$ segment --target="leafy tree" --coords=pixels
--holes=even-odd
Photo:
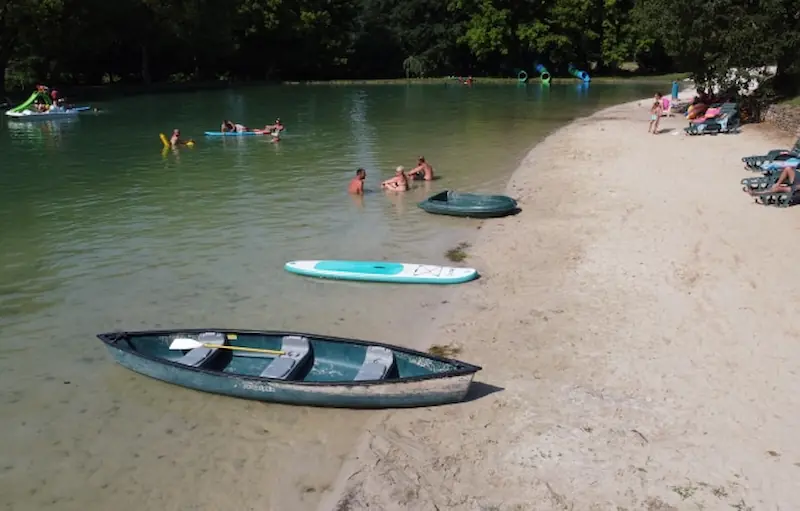
[[[636,21],[653,40],[660,42],[679,67],[690,72],[701,85],[706,87],[717,83],[724,89],[732,87],[737,88],[752,79],[747,70],[781,62],[781,68],[788,69],[790,63],[796,61],[796,57],[789,57],[797,48],[797,38],[780,30],[774,24],[779,13],[787,14],[789,3],[785,0],[715,0],[711,2],[696,0],[674,0],[667,10],[658,0],[640,0],[636,7]]]

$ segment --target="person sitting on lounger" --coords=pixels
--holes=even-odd
[[[434,178],[432,166],[425,160],[424,156],[420,156],[418,159],[418,165],[407,173],[408,178],[415,179],[421,177],[426,181],[430,181]]]
[[[402,166],[398,166],[395,173],[395,176],[381,183],[381,188],[400,192],[404,192],[408,190],[408,181]]]
[[[775,184],[771,187],[765,190],[749,190],[748,192],[751,196],[755,196],[782,193],[790,193],[794,194],[800,187],[800,176],[798,176],[797,166],[792,167],[788,166],[783,168],[779,177]]]

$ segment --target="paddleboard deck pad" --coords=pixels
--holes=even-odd
[[[286,262],[284,269],[290,272],[301,275],[321,278],[373,282],[411,283],[430,284],[456,284],[470,281],[478,277],[477,269],[469,268],[451,267],[432,265],[378,261],[306,260]]]

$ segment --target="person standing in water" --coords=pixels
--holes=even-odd
[[[425,159],[423,155],[418,158],[418,163],[416,167],[407,173],[408,178],[415,179],[420,176],[426,181],[431,181],[434,179],[433,168]]]
[[[363,168],[359,168],[356,172],[356,176],[350,182],[348,186],[348,193],[355,195],[363,195],[364,191],[364,183],[366,176],[366,172]]]

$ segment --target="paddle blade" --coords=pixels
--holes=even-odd
[[[193,339],[185,338],[175,338],[169,347],[170,350],[188,350],[197,348],[203,346],[203,344]]]

